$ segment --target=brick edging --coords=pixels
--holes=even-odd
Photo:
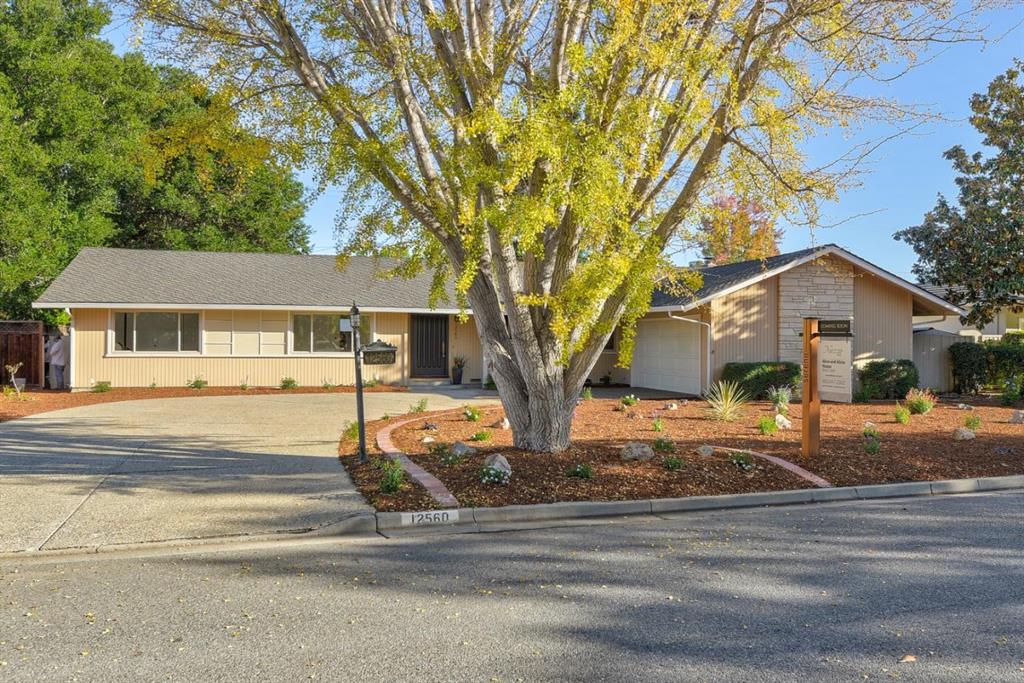
[[[421,416],[408,419],[391,424],[378,431],[376,437],[377,445],[386,456],[401,463],[403,468],[408,475],[423,487],[438,504],[446,508],[459,508],[459,502],[455,497],[439,479],[415,463],[402,451],[396,447],[391,439],[391,433],[395,429],[426,418]],[[433,414],[438,415],[456,412],[462,409],[455,409]]]
[[[833,484],[821,477],[791,462],[779,457],[755,451],[725,447],[713,446],[716,450],[720,450],[735,453],[746,453],[770,462],[783,468],[793,473],[820,488],[833,488]]]

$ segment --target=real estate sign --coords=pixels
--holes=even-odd
[[[822,400],[848,403],[852,402],[852,375],[851,342],[850,338],[829,337],[822,334],[819,342],[818,355],[818,389]]]

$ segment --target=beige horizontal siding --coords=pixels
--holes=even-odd
[[[778,360],[778,277],[773,277],[714,300],[711,305],[711,314],[713,345],[713,377],[718,380],[726,362],[765,362]]]
[[[326,383],[354,385],[354,360],[350,357],[334,357],[313,355],[260,356],[260,325],[256,325],[255,345],[246,337],[242,348],[253,348],[253,356],[239,356],[238,341],[235,337],[235,355],[224,355],[223,318],[206,316],[207,324],[204,330],[206,355],[170,355],[158,356],[106,355],[109,311],[105,309],[73,309],[74,328],[72,380],[74,388],[86,388],[98,381],[108,381],[114,386],[129,387],[156,386],[182,386],[198,375],[214,386],[236,386],[244,382],[253,386],[278,386],[283,377],[292,377],[302,386],[317,386]],[[408,376],[408,315],[403,313],[376,313],[376,337],[399,347],[396,364],[388,366],[365,366],[364,377],[387,383],[406,383]],[[242,316],[245,334],[252,332],[254,322]],[[278,344],[280,332],[272,332],[271,345]],[[239,327],[237,314],[234,320],[236,334]],[[210,346],[211,331],[216,341]]]

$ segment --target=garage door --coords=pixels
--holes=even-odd
[[[701,394],[701,333],[704,328],[699,325],[667,319],[642,321],[638,324],[631,373],[631,386],[649,388],[695,395]]]

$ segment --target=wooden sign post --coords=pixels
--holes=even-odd
[[[818,365],[819,327],[817,318],[804,318],[803,323],[803,374],[802,407],[802,454],[804,459],[814,458],[819,454],[820,438],[820,422],[821,402],[818,385]]]

